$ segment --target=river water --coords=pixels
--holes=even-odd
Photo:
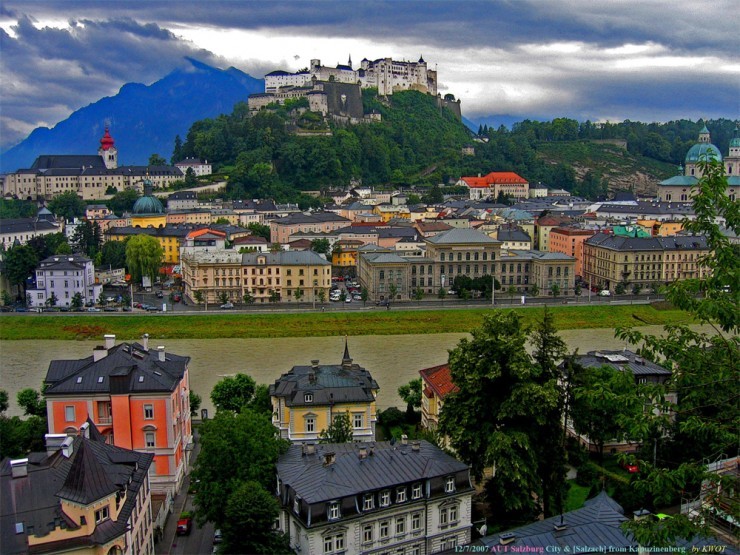
[[[325,364],[340,364],[344,348],[344,337],[309,337],[311,338],[150,340],[150,349],[163,344],[167,351],[191,357],[190,370],[191,389],[203,397],[203,406],[213,415],[213,407],[209,397],[212,387],[224,376],[241,372],[252,376],[257,383],[271,383],[295,365],[308,365],[314,358]],[[390,406],[404,406],[397,393],[398,387],[417,377],[420,369],[445,363],[449,352],[465,334],[450,333],[445,334],[379,336],[350,336],[349,341],[350,354],[356,363],[368,369],[379,385],[378,408],[382,410]],[[0,341],[0,387],[9,393],[10,405],[8,416],[21,415],[16,400],[16,392],[28,387],[39,389],[52,359],[75,359],[90,356],[94,347],[103,343],[102,338],[98,341]],[[590,350],[607,349],[618,349],[629,345],[616,339],[612,329],[561,330],[560,334],[571,350],[578,349],[582,354]],[[660,326],[641,328],[645,332],[659,334],[663,330]]]

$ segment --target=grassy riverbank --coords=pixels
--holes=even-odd
[[[464,310],[449,309],[445,310],[402,311],[370,310],[358,312],[326,313],[300,313],[290,314],[260,313],[248,314],[234,313],[175,315],[44,315],[0,316],[0,339],[5,340],[102,338],[103,334],[115,334],[118,339],[132,340],[147,332],[153,338],[189,339],[341,336],[342,335],[391,335],[466,332],[479,325],[482,318],[491,309],[472,309]],[[620,305],[616,306],[569,306],[551,307],[558,329],[611,328],[630,325],[660,325],[692,322],[685,312],[660,306],[646,305]],[[527,308],[518,311],[526,323],[532,323],[541,316],[542,308]]]

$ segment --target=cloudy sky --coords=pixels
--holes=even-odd
[[[115,92],[126,82],[152,83],[174,69],[186,55],[225,69],[232,65],[258,78],[275,69],[298,70],[317,57],[326,65],[346,63],[350,55],[356,68],[363,57],[417,60],[420,55],[438,71],[441,92],[460,97],[464,116],[475,119],[496,114],[546,119],[562,116],[597,121],[664,121],[681,118],[740,118],[740,39],[736,0],[693,1],[629,0],[351,1],[320,0],[282,1],[31,1],[1,0],[0,15],[0,148],[19,142],[36,126],[52,126],[75,110]]]

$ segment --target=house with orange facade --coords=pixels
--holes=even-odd
[[[583,276],[583,245],[586,240],[596,234],[596,231],[567,227],[555,227],[550,230],[549,235],[549,248],[550,252],[565,254],[575,258],[575,276]]]
[[[109,444],[154,455],[150,473],[152,490],[169,498],[178,492],[186,473],[193,444],[189,398],[190,392],[188,366],[190,358],[166,352],[164,346],[150,349],[148,334],[144,334],[141,343],[115,343],[115,335],[105,335],[105,345],[94,348],[92,356],[76,360],[51,360],[44,382],[49,431],[53,434],[76,434],[89,417]]]

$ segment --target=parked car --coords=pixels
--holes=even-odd
[[[349,295],[347,295],[345,299],[345,303],[351,303],[352,301],[352,297]]]
[[[215,544],[221,543],[223,538],[222,537],[222,533],[220,529],[216,529],[214,533],[213,542]]]
[[[221,305],[220,308],[221,309],[232,309],[234,308],[234,304],[230,302],[228,302],[226,303]]]
[[[353,299],[356,301],[361,301],[362,299],[361,295],[357,293],[353,294]]]
[[[118,312],[118,308],[114,307],[105,307],[104,310],[106,312]]]
[[[86,310],[89,312],[100,312],[101,310],[100,308],[94,307],[90,307]]]
[[[177,535],[189,535],[192,529],[192,518],[189,514],[183,513],[177,523]]]
[[[379,300],[375,302],[376,306],[387,306],[389,305],[389,301],[387,300]]]
[[[156,297],[161,299],[162,298],[164,297],[164,293],[162,291],[158,291],[156,294]]]
[[[172,295],[172,298],[173,302],[180,302],[182,299],[181,295],[177,293],[176,293]]]
[[[609,290],[605,289],[606,290],[602,290],[599,292],[599,296],[606,297],[607,297],[611,296],[611,292]]]

